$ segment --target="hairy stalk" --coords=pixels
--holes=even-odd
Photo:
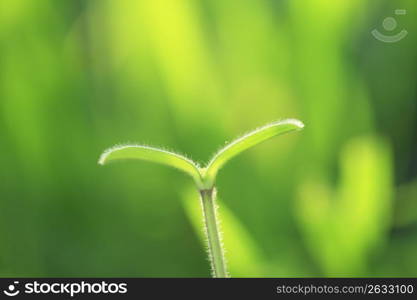
[[[218,171],[225,165],[225,163],[240,153],[250,148],[275,136],[294,131],[300,130],[305,126],[301,121],[294,119],[285,119],[287,120],[276,121],[256,129],[236,139],[218,151],[204,168],[200,168],[199,164],[184,156],[174,152],[159,148],[152,147],[144,145],[124,145],[112,147],[104,152],[99,159],[99,164],[103,165],[113,161],[124,160],[144,160],[172,167],[180,170],[192,177],[201,195],[201,202],[204,215],[205,232],[207,237],[209,257],[211,264],[214,277],[223,278],[228,276],[226,269],[224,256],[216,213],[215,199],[216,193],[214,186]]]
[[[200,190],[201,201],[204,217],[205,232],[207,237],[209,256],[213,273],[213,277],[218,278],[224,278],[228,277],[228,273],[227,273],[222,244],[219,230],[219,226],[216,214],[216,207],[215,200],[216,192],[215,188]]]

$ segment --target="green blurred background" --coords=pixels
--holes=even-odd
[[[98,156],[106,148],[118,143],[135,142],[175,149],[202,163],[226,141],[250,129],[281,118],[300,118],[306,125],[305,130],[267,142],[231,161],[218,177],[219,204],[227,258],[233,276],[417,276],[417,3],[413,0],[208,0],[93,0],[1,0],[0,6],[0,276],[89,276],[204,277],[210,274],[204,248],[198,197],[191,180],[174,170],[144,162],[130,162],[101,167],[97,165]],[[410,34],[397,43],[384,43],[370,35],[373,29],[390,36],[405,28]],[[384,30],[382,21],[391,15],[399,24],[391,33]],[[394,9],[407,9],[407,15],[395,16]]]

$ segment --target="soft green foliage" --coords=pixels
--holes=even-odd
[[[185,216],[181,191],[193,187],[188,179],[167,168],[140,161],[99,168],[94,162],[103,149],[119,142],[138,141],[147,145],[165,145],[192,155],[193,160],[203,162],[228,138],[281,116],[296,116],[308,125],[308,130],[263,145],[238,157],[219,173],[216,184],[231,275],[259,274],[263,276],[302,276],[349,275],[417,277],[417,271],[417,115],[416,111],[417,45],[417,1],[413,0],[260,0],[252,1],[230,0],[145,0],[55,1],[0,0],[0,275],[7,277],[201,277],[209,275],[206,258],[199,245],[195,229]],[[345,164],[341,162],[351,141],[362,136],[373,139],[382,137],[385,142],[374,144],[372,154],[389,147],[391,167],[377,166],[378,182],[383,177],[392,177],[389,217],[381,222],[381,209],[367,209],[367,218],[376,226],[387,228],[377,235],[386,242],[367,249],[365,262],[362,253],[368,229],[356,230],[356,220],[363,220],[363,206],[371,208],[385,187],[374,188],[374,181],[361,173],[370,168],[356,161],[352,164],[353,175],[345,180]],[[388,44],[376,40],[369,32],[375,28],[383,32],[382,22],[388,16],[396,18],[398,25],[391,35],[405,28],[410,34],[398,43]],[[264,253],[265,265],[248,250],[241,230],[233,230],[233,240],[227,232],[232,227],[223,211],[223,203],[251,237],[251,244]],[[343,186],[376,192],[376,197],[361,196],[360,209],[354,210],[346,204],[340,205]],[[350,256],[340,234],[335,238],[335,232],[350,234],[349,247],[356,249]],[[406,16],[394,16],[395,8],[407,9]],[[346,270],[348,266],[361,266],[362,271]],[[335,226],[340,219],[346,229]],[[252,266],[265,267],[257,272]]]
[[[326,275],[331,276],[348,276],[366,274],[366,266],[371,258],[369,253],[374,253],[386,242],[385,237],[391,223],[390,215],[393,183],[390,175],[392,166],[390,150],[385,141],[367,137],[352,139],[341,152],[340,162],[341,174],[338,187],[334,190],[321,178],[313,178],[301,184],[297,206],[297,215],[300,221],[302,231],[312,252],[322,265]]]
[[[304,125],[301,121],[294,119],[287,119],[271,123],[249,132],[233,141],[217,152],[205,168],[199,168],[197,163],[179,154],[158,148],[140,145],[133,145],[115,146],[105,151],[101,156],[98,163],[103,165],[114,160],[129,160],[134,159],[151,161],[176,168],[186,173],[192,177],[199,189],[209,189],[213,187],[216,176],[219,170],[226,162],[240,153],[254,146],[275,136],[302,129]]]

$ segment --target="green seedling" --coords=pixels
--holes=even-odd
[[[213,277],[223,278],[229,276],[226,267],[216,211],[216,203],[215,205],[216,191],[215,184],[217,173],[225,164],[229,160],[245,150],[254,146],[275,136],[294,131],[301,130],[304,126],[301,121],[294,119],[287,119],[268,124],[252,131],[227,144],[224,148],[220,149],[204,167],[200,167],[199,164],[186,157],[176,153],[157,148],[141,145],[126,145],[113,147],[105,151],[101,156],[99,160],[99,164],[103,165],[113,161],[131,159],[147,160],[176,168],[184,172],[192,177],[199,191],[204,218],[205,231],[208,244],[208,253],[211,264]]]

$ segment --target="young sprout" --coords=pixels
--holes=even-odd
[[[197,163],[179,154],[161,149],[142,145],[132,145],[116,146],[105,151],[101,156],[98,163],[102,165],[112,161],[133,159],[146,160],[173,167],[179,169],[192,177],[199,191],[204,217],[205,232],[207,237],[209,257],[211,264],[213,277],[221,278],[228,277],[220,235],[216,212],[215,200],[216,196],[215,182],[218,171],[223,167],[226,162],[245,150],[254,146],[275,136],[293,131],[297,131],[303,129],[304,125],[301,121],[294,119],[287,119],[268,124],[252,131],[240,137],[228,144],[217,152],[205,167],[201,168]]]

